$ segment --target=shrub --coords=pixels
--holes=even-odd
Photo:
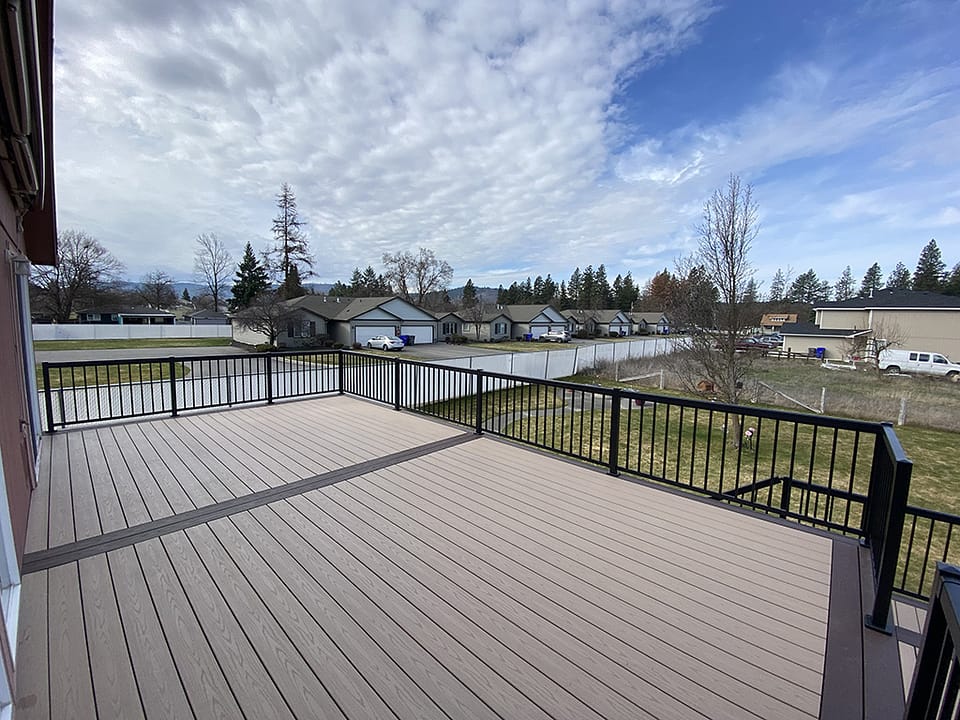
[[[344,345],[343,343],[339,342],[334,342],[332,346],[333,349],[338,350],[343,349]]]
[[[358,342],[354,342],[351,346],[353,350],[360,350],[362,349],[362,345]]]
[[[454,344],[460,345],[464,344],[468,342],[468,338],[463,335],[452,335],[450,339],[451,343]]]
[[[268,343],[262,343],[254,346],[254,351],[259,353],[268,352],[272,352],[277,350],[276,346],[272,345]]]

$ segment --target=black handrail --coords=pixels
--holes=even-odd
[[[871,627],[886,629],[890,599],[897,575],[911,466],[890,426],[872,422],[658,395],[650,393],[446,366],[362,352],[323,350],[213,356],[172,357],[166,360],[112,360],[93,363],[43,363],[47,430],[79,423],[184,412],[189,410],[332,393],[354,395],[441,419],[606,467],[608,472],[653,480],[783,519],[861,538],[872,549],[877,599],[867,620]]]
[[[960,568],[939,562],[935,575],[933,590],[927,611],[922,642],[915,667],[904,716],[906,720],[935,720],[939,718],[956,717],[958,695],[960,691],[960,656],[957,651],[960,644]]]

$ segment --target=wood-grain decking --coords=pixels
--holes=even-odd
[[[830,611],[833,539],[602,474],[595,470],[483,437],[329,485],[25,575],[19,634],[16,718],[655,718],[662,719],[819,718]],[[49,490],[39,488],[29,531],[33,551],[169,515],[463,433],[459,430],[360,401],[336,398],[62,433],[46,444],[43,460]]]

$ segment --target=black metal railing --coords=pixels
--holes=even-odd
[[[315,351],[88,363],[43,363],[47,429],[100,420],[107,420],[338,392],[369,399],[606,467],[608,472],[652,480],[783,519],[860,538],[872,551],[877,590],[869,622],[879,629],[886,627],[892,590],[904,588],[920,567],[928,567],[938,545],[931,541],[924,549],[907,543],[908,576],[903,565],[904,522],[911,467],[890,425],[753,407],[726,405],[713,402],[437,365],[364,352]],[[914,508],[912,518],[927,518],[926,511]]]
[[[898,574],[895,586],[897,592],[910,596],[924,599],[931,596],[936,562],[960,564],[960,543],[956,540],[960,531],[960,515],[910,505],[906,505],[905,521],[898,565]]]
[[[915,667],[904,716],[906,720],[934,720],[959,717],[960,711],[960,658],[957,651],[960,644],[960,568],[940,563],[935,572],[931,597],[926,616],[923,639]]]

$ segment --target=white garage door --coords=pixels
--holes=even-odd
[[[382,335],[390,336],[394,335],[395,330],[395,326],[357,326],[355,329],[355,341],[365,346],[367,341],[373,336]]]
[[[401,335],[411,335],[415,336],[415,344],[434,343],[434,330],[433,326],[402,325],[401,328]]]

